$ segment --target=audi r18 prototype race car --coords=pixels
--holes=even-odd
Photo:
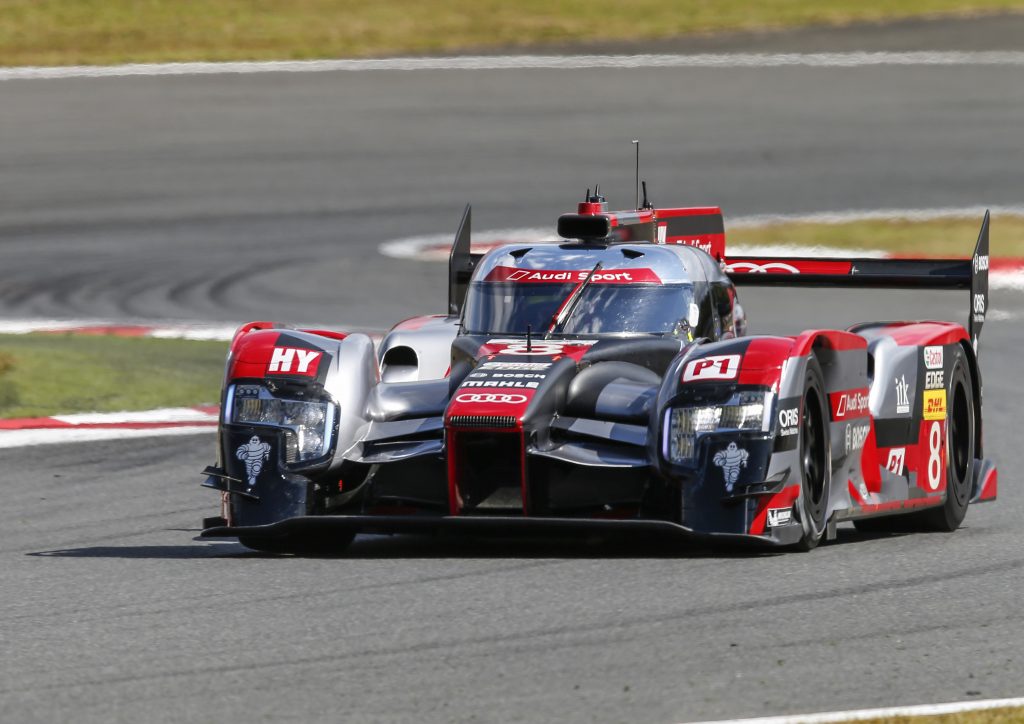
[[[236,537],[249,548],[278,552],[338,551],[360,533],[460,531],[475,534],[563,535],[650,532],[812,549],[846,519],[864,528],[919,527],[951,531],[962,523],[968,503],[996,498],[997,468],[983,456],[981,376],[976,352],[988,302],[988,213],[971,260],[909,260],[727,257],[720,209],[651,207],[611,213],[603,196],[589,192],[579,209],[558,219],[559,242],[504,244],[483,255],[471,253],[468,206],[450,254],[448,314],[410,318],[391,329],[377,349],[369,336],[254,322],[240,327],[229,347],[216,464],[206,468],[206,486],[221,492],[221,515],[205,521],[203,537]],[[867,322],[848,329],[814,329],[795,336],[749,335],[736,287],[740,285],[970,289],[969,326],[946,322]]]

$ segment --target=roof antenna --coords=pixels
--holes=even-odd
[[[654,209],[653,205],[649,202],[647,194],[646,181],[642,181],[643,197],[643,203],[640,209]]]
[[[639,139],[633,139],[632,143],[635,147],[636,164],[635,168],[636,172],[635,175],[636,205],[636,209],[639,210],[643,207],[640,206],[640,192],[639,169]],[[646,191],[645,193],[645,201],[646,199]]]
[[[590,189],[588,186],[586,193],[584,201],[587,202],[590,200],[591,192],[590,194]]]

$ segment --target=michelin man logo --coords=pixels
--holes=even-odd
[[[735,442],[731,442],[725,449],[718,452],[713,458],[714,465],[722,468],[726,486],[726,491],[731,492],[739,476],[740,469],[747,466],[749,454],[746,450],[738,448]]]
[[[253,487],[263,467],[264,462],[269,458],[271,447],[268,443],[263,442],[256,436],[252,436],[248,442],[240,446],[236,452],[236,457],[245,463],[249,487]]]

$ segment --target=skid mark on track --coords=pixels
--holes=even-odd
[[[239,601],[235,592],[219,594],[205,591],[200,595],[176,599],[173,606],[138,609],[136,605],[108,606],[102,614],[91,617],[83,617],[77,614],[88,609],[74,609],[48,612],[52,618],[59,618],[74,614],[76,622],[101,621],[109,620],[113,613],[118,618],[157,616],[173,611],[207,611],[216,606],[219,599],[241,613],[247,606],[334,598],[354,592],[437,583],[445,583],[495,575],[504,575],[530,569],[543,568],[561,563],[561,561],[542,561],[511,565],[482,567],[471,571],[425,576],[364,584],[348,585],[322,590],[306,590],[295,593],[247,596],[244,601]],[[250,558],[265,560],[265,556],[230,546],[235,549],[229,553],[219,550],[209,556],[193,556],[207,558],[231,558],[240,565],[240,561]],[[78,548],[36,552],[27,555],[43,557],[77,556],[76,551],[81,551],[84,557],[88,549]],[[11,621],[39,619],[39,612],[6,618]],[[94,542],[122,537],[117,534],[91,539]],[[216,544],[210,547],[214,549],[228,546]]]

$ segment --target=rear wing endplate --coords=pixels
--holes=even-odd
[[[452,246],[449,259],[449,281],[448,312],[450,316],[460,316],[472,273],[479,256],[471,253],[471,205],[467,204]]]
[[[970,291],[969,334],[976,350],[989,302],[989,237],[990,213],[986,211],[973,255],[970,259],[907,259],[780,257],[753,257],[731,256],[724,261],[727,275],[738,286],[763,286],[854,288],[961,289]]]

